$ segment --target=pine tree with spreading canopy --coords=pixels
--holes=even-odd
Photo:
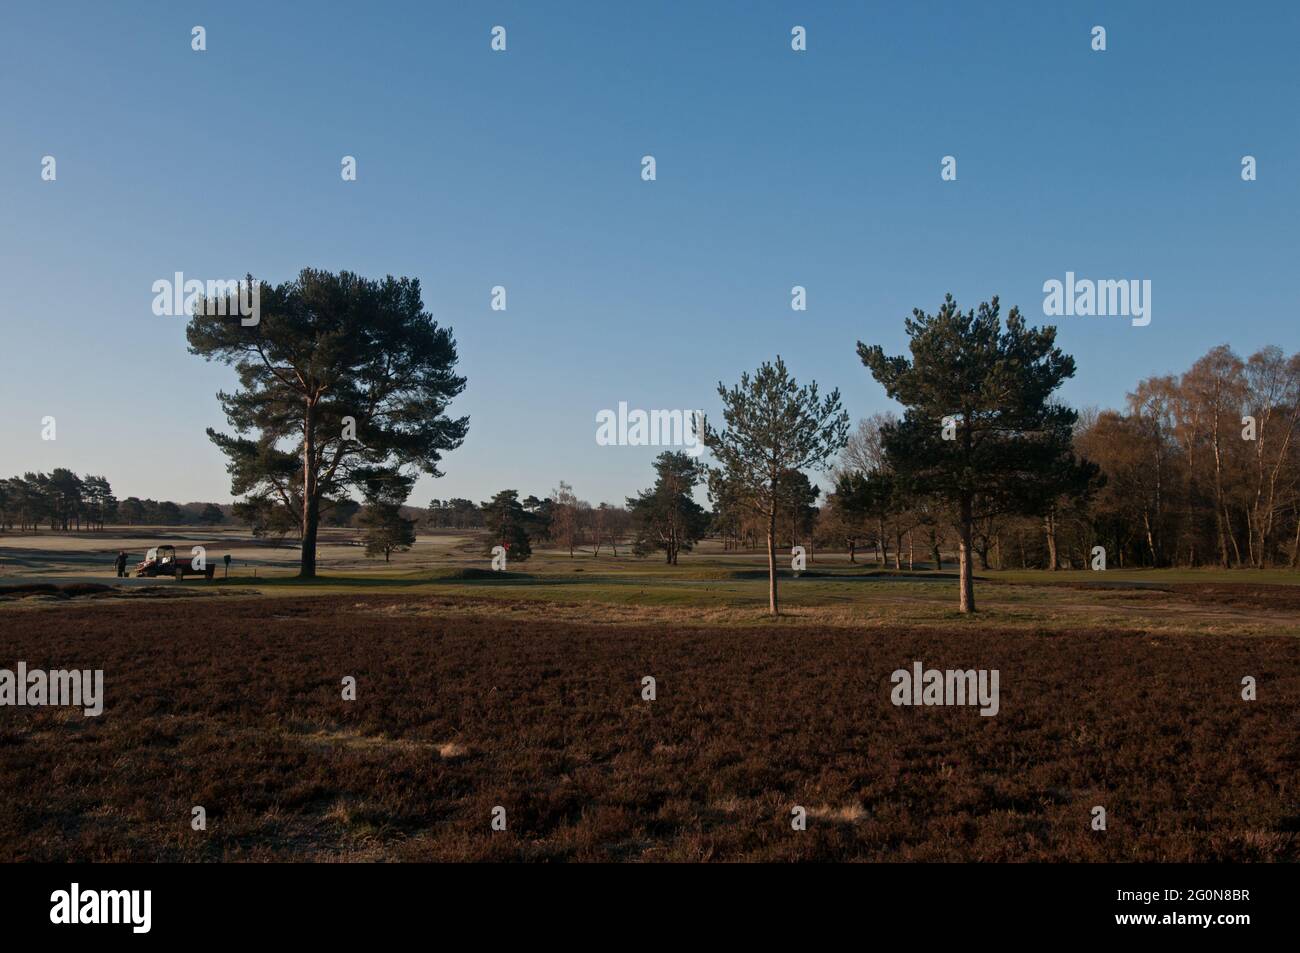
[[[882,444],[897,488],[910,497],[930,500],[952,515],[959,538],[959,608],[962,613],[975,612],[971,555],[975,521],[1001,514],[1041,515],[1062,494],[1086,496],[1095,484],[1097,466],[1076,457],[1071,446],[1077,412],[1051,399],[1054,392],[1075,373],[1075,361],[1055,346],[1055,327],[1029,328],[1017,307],[1009,312],[1003,329],[997,297],[964,314],[949,294],[933,316],[916,308],[906,322],[912,356],[887,356],[879,345],[857,344],[858,356],[890,397],[905,406],[904,418],[882,427]]]
[[[458,351],[450,328],[441,328],[424,309],[418,280],[402,278],[367,279],[347,271],[332,273],[305,268],[295,280],[276,285],[259,283],[259,322],[245,327],[232,303],[200,303],[186,328],[190,352],[235,366],[240,389],[217,394],[236,437],[208,429],[208,435],[228,458],[233,494],[273,499],[295,514],[302,536],[300,578],[315,577],[318,528],[324,507],[351,488],[406,471],[422,471],[437,478],[442,454],[459,446],[467,433],[468,417],[450,418],[446,412],[450,401],[464,390],[466,379],[454,374]]]

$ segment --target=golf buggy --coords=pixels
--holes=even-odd
[[[200,575],[209,580],[213,579],[215,566],[208,564],[202,569],[193,568],[192,560],[185,558],[178,558],[175,547],[171,545],[160,545],[149,549],[144,560],[135,567],[135,576],[142,577],[170,576],[179,581],[186,575]]]

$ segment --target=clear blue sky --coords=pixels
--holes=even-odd
[[[478,3],[10,3],[0,26],[0,271],[5,290],[0,365],[0,474],[59,466],[107,474],[119,496],[228,501],[224,461],[202,430],[226,425],[214,395],[234,374],[186,353],[182,319],[153,316],[151,282],[168,276],[290,278],[304,266],[419,277],[428,309],[455,332],[469,386],[453,409],[472,418],[467,442],[445,459],[443,480],[421,479],[411,503],[459,495],[481,500],[504,486],[542,495],[564,478],[584,499],[617,501],[649,482],[655,448],[597,447],[595,413],[617,407],[717,409],[716,386],[780,352],[799,378],[839,387],[854,419],[890,405],[854,354],[857,339],[904,350],[903,318],[917,305],[932,311],[949,290],[967,307],[996,293],[1042,323],[1042,283],[1051,277],[1144,278],[1153,281],[1153,323],[1141,329],[1120,318],[1059,318],[1059,343],[1079,361],[1064,398],[1077,405],[1118,405],[1139,377],[1180,370],[1213,345],[1300,347],[1295,305],[1300,197],[1299,3],[838,3],[820,2]],[[489,310],[489,288],[507,286],[509,311]],[[657,156],[658,182],[640,181],[641,155]],[[808,28],[808,53],[790,51],[792,25]],[[807,286],[809,310],[790,311],[789,289]],[[489,50],[489,29],[507,27],[508,52]],[[1240,158],[1257,156],[1259,181],[1241,181]],[[340,180],[341,156],[358,158],[358,182]],[[1093,24],[1108,28],[1108,51],[1089,49]],[[940,181],[940,158],[957,157],[958,181]],[[207,53],[189,49],[193,25],[207,28]],[[55,155],[58,181],[41,182],[40,160]],[[57,417],[57,441],[40,440],[42,416]]]

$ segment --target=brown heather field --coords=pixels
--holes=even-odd
[[[639,609],[421,594],[275,597],[231,594],[218,598],[100,598],[0,610],[0,666],[104,668],[107,710],[98,720],[60,709],[0,708],[0,861],[146,860],[925,861],[1295,861],[1300,858],[1300,641],[1294,636],[1211,634],[1096,625],[853,624],[851,617],[715,621],[688,608]],[[889,673],[918,659],[928,667],[1001,669],[1001,713],[990,719],[973,708],[896,708],[889,703]],[[1185,602],[1278,603],[1258,586],[1220,594],[1193,585]],[[639,680],[648,673],[658,680],[658,700],[641,701]],[[791,831],[790,810],[797,803],[810,813],[806,832]],[[357,676],[359,700],[341,701],[340,679]],[[1241,701],[1240,678],[1258,679],[1259,701]],[[191,806],[207,808],[208,831],[190,830]],[[1092,806],[1107,807],[1108,831],[1090,830]],[[509,812],[506,833],[488,827],[495,804]]]

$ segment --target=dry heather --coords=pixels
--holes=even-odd
[[[534,611],[455,615],[446,599],[347,598],[119,600],[0,615],[0,666],[104,668],[107,710],[98,720],[56,709],[0,708],[0,860],[1039,860],[1300,860],[1300,639],[1157,634],[1083,628],[1065,633],[893,627],[605,625],[591,606],[584,621],[546,619]],[[890,672],[918,660],[937,668],[995,668],[1001,671],[1001,714],[982,718],[975,708],[896,708],[889,702]],[[507,808],[508,830],[493,833],[488,822],[495,805]],[[1259,701],[1240,700],[1241,676],[1258,679]],[[1109,830],[1090,830],[1092,806],[1106,806]],[[208,831],[190,830],[193,805],[207,808]],[[807,808],[808,830],[791,831],[791,807]],[[355,675],[359,699],[343,702],[340,681]],[[658,700],[639,697],[644,675],[657,678]]]

